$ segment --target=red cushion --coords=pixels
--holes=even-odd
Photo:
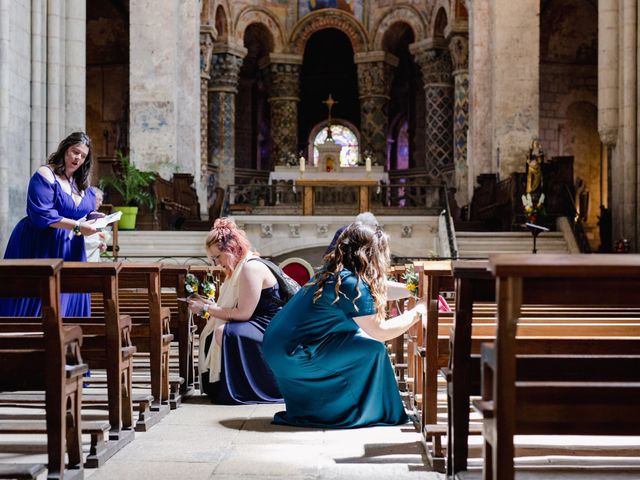
[[[302,286],[308,282],[310,278],[310,275],[306,267],[299,263],[293,262],[281,268],[284,272]]]

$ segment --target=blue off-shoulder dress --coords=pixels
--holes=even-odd
[[[362,332],[352,318],[376,313],[370,289],[350,271],[344,270],[339,274],[342,279],[337,303],[333,303],[336,297],[334,279],[325,283],[322,296],[313,304],[313,296],[317,287],[308,284],[296,294],[271,321],[263,338],[263,353],[275,375],[286,405],[286,411],[277,413],[273,423],[305,427],[328,428],[351,428],[378,425],[399,425],[408,421],[385,345]],[[360,296],[353,305],[359,290]]]
[[[282,398],[273,374],[263,357],[262,344],[263,335],[271,320],[281,308],[278,283],[271,287],[262,289],[259,301],[250,319],[246,321],[229,321],[224,327],[221,355],[222,360],[220,380],[209,384],[209,372],[202,373],[202,389],[214,403],[230,405],[266,403],[282,403]],[[204,341],[205,355],[210,347],[215,335],[211,334]]]
[[[9,239],[4,258],[12,259],[58,258],[68,261],[86,261],[84,237],[75,235],[68,230],[48,226],[65,218],[77,220],[87,215],[95,209],[96,201],[95,194],[91,188],[86,190],[80,203],[76,206],[71,195],[63,190],[56,177],[52,184],[37,171],[31,178],[28,189],[27,204],[27,216],[18,222]],[[33,298],[2,298],[0,302],[0,316],[39,316],[41,307],[41,300]],[[61,294],[61,311],[63,316],[90,316],[90,298],[88,294]]]

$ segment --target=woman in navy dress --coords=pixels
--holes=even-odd
[[[389,260],[388,237],[379,229],[357,222],[348,226],[339,237],[335,250],[325,257],[325,262],[312,281],[303,287],[272,320],[264,336],[263,345],[264,356],[275,375],[286,405],[286,411],[277,413],[274,419],[274,423],[305,427],[330,428],[351,428],[375,425],[396,425],[408,421],[384,342],[401,334],[420,319],[420,314],[426,314],[426,304],[421,300],[414,308],[397,317],[385,320],[385,306],[387,299],[407,297],[407,288],[389,288],[386,277]]]
[[[40,167],[31,178],[28,189],[26,216],[15,227],[9,239],[4,259],[17,259],[60,258],[66,261],[86,261],[83,235],[90,235],[98,232],[89,221],[81,221],[93,212],[93,216],[97,216],[94,211],[96,202],[95,196],[88,183],[92,160],[92,150],[90,138],[83,131],[71,134],[60,143],[56,152],[49,157],[47,165]],[[40,314],[40,300],[31,298],[0,299],[0,316],[36,316]],[[90,300],[88,294],[61,294],[61,311],[63,316],[90,316]]]
[[[211,398],[212,402],[220,404],[249,404],[283,402],[273,375],[262,354],[262,340],[264,332],[273,316],[281,309],[281,304],[277,280],[267,266],[255,259],[245,234],[230,219],[220,218],[215,221],[213,229],[209,232],[206,242],[207,252],[212,262],[224,268],[225,278],[217,303],[193,295],[188,302],[191,312],[209,317],[200,337],[201,348],[199,365],[201,391]]]

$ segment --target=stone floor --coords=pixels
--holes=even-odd
[[[273,414],[282,409],[283,405],[215,406],[200,397],[194,397],[169,415],[147,433],[137,434],[136,439],[113,457],[100,469],[86,471],[86,478],[93,480],[113,479],[148,480],[180,479],[199,480],[255,479],[265,480],[286,478],[290,480],[333,479],[388,479],[401,480],[406,479],[435,480],[444,476],[429,471],[425,468],[419,436],[412,427],[381,427],[341,431],[281,427],[270,424]]]
[[[195,396],[167,416],[147,433],[137,433],[135,440],[120,451],[99,469],[85,470],[85,478],[92,480],[110,480],[114,479],[141,480],[187,479],[192,480],[274,480],[279,479],[296,480],[343,479],[364,480],[391,479],[444,480],[445,476],[426,469],[420,437],[411,425],[345,430],[302,429],[271,425],[272,414],[282,409],[283,405],[213,406],[203,397]],[[561,437],[564,444],[555,456],[529,456],[517,458],[516,480],[640,480],[640,437]],[[470,442],[472,457],[469,462],[470,470],[457,480],[478,480],[482,478],[481,443],[479,437],[471,437]],[[8,453],[0,443],[0,462],[46,463],[46,454],[19,455]],[[518,446],[536,450],[550,444],[558,446],[559,437],[517,437]],[[617,453],[615,457],[577,457],[592,449],[601,452],[603,445]],[[31,443],[35,437],[27,436],[23,441]],[[47,478],[45,473],[38,480]]]

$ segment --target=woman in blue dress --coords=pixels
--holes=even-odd
[[[330,428],[351,428],[378,425],[396,425],[408,421],[384,342],[401,334],[420,319],[419,313],[426,314],[426,305],[422,301],[414,308],[397,317],[384,320],[386,299],[407,297],[407,289],[388,289],[386,275],[390,256],[387,236],[379,229],[357,222],[348,226],[340,236],[334,251],[325,257],[325,262],[312,281],[302,288],[271,321],[263,339],[263,353],[275,375],[286,405],[286,411],[277,413],[273,423],[305,427]]]
[[[210,397],[213,403],[228,405],[283,402],[272,371],[265,362],[262,351],[262,340],[264,332],[272,318],[281,308],[278,282],[267,266],[260,262],[250,250],[250,244],[245,235],[229,218],[218,218],[206,240],[206,250],[212,262],[224,268],[225,278],[217,302],[204,299],[195,295],[189,299],[189,310],[209,318],[200,336],[200,349],[199,367],[201,391]]]
[[[92,161],[92,150],[90,138],[84,132],[74,132],[64,139],[48,160],[47,165],[41,167],[32,175],[28,188],[26,216],[15,227],[9,239],[4,258],[11,259],[61,258],[66,261],[86,261],[83,235],[91,235],[98,231],[85,219],[93,212],[93,217],[101,215],[94,212],[96,202],[95,195],[88,184]],[[0,299],[0,316],[38,316],[40,312],[40,300],[31,298]],[[88,294],[61,294],[61,311],[63,316],[90,316],[90,300]]]

